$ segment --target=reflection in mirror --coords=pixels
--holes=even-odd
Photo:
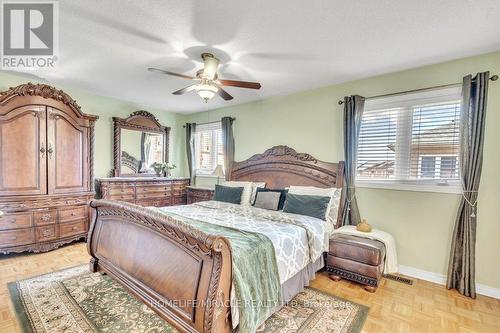
[[[121,173],[124,175],[129,174],[153,174],[154,170],[151,166],[154,162],[160,163],[164,162],[163,155],[164,157],[163,137],[161,134],[144,132],[128,129],[122,129],[120,134],[121,152]]]

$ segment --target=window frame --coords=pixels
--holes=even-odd
[[[397,190],[425,192],[447,193],[460,194],[462,189],[459,166],[460,152],[460,146],[457,158],[457,179],[424,178],[416,179],[407,179],[403,178],[389,179],[359,179],[357,167],[356,168],[356,177],[355,186],[362,188],[387,189]],[[398,108],[402,110],[411,108],[411,112],[402,112],[411,118],[418,104],[422,105],[427,104],[442,104],[443,102],[460,103],[461,97],[461,84],[457,86],[443,89],[433,89],[423,92],[406,94],[383,98],[377,101],[366,100],[365,110],[371,111]],[[404,166],[405,160],[399,162],[395,164],[394,174],[398,176],[398,172],[409,173],[411,169],[405,170],[396,170],[396,164]],[[398,137],[398,140],[411,140],[412,131],[402,131],[404,134],[404,138]],[[437,153],[431,155],[436,157],[436,163],[438,157],[445,156],[457,156],[445,153]],[[420,103],[413,105],[411,103],[415,96],[419,96]],[[426,154],[421,156],[428,156]],[[357,149],[359,149],[359,143]]]
[[[224,161],[218,161],[218,149],[219,131],[222,131],[221,123],[208,123],[206,124],[197,125],[194,133],[195,137],[195,159],[194,163],[195,167],[195,175],[203,177],[217,177],[212,175],[213,172],[219,163],[224,167]],[[210,171],[201,169],[198,168],[198,164],[200,144],[200,137],[201,133],[205,133],[210,132],[211,137],[210,160],[211,158],[210,165],[211,169]],[[223,154],[221,158],[224,158]]]

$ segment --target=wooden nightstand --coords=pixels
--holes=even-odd
[[[191,186],[187,186],[187,203],[190,204],[197,202],[203,201],[207,201],[212,200],[214,193],[214,188],[206,187]]]

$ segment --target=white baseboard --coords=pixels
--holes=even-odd
[[[442,285],[446,285],[446,276],[441,274],[436,273],[423,270],[409,266],[399,265],[399,273],[412,277]],[[485,285],[476,283],[476,293],[498,299],[500,299],[500,289]]]

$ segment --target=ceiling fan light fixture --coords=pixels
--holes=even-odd
[[[216,93],[217,93],[219,88],[216,85],[208,83],[199,83],[195,88],[196,91],[201,98],[206,102],[214,97]]]

